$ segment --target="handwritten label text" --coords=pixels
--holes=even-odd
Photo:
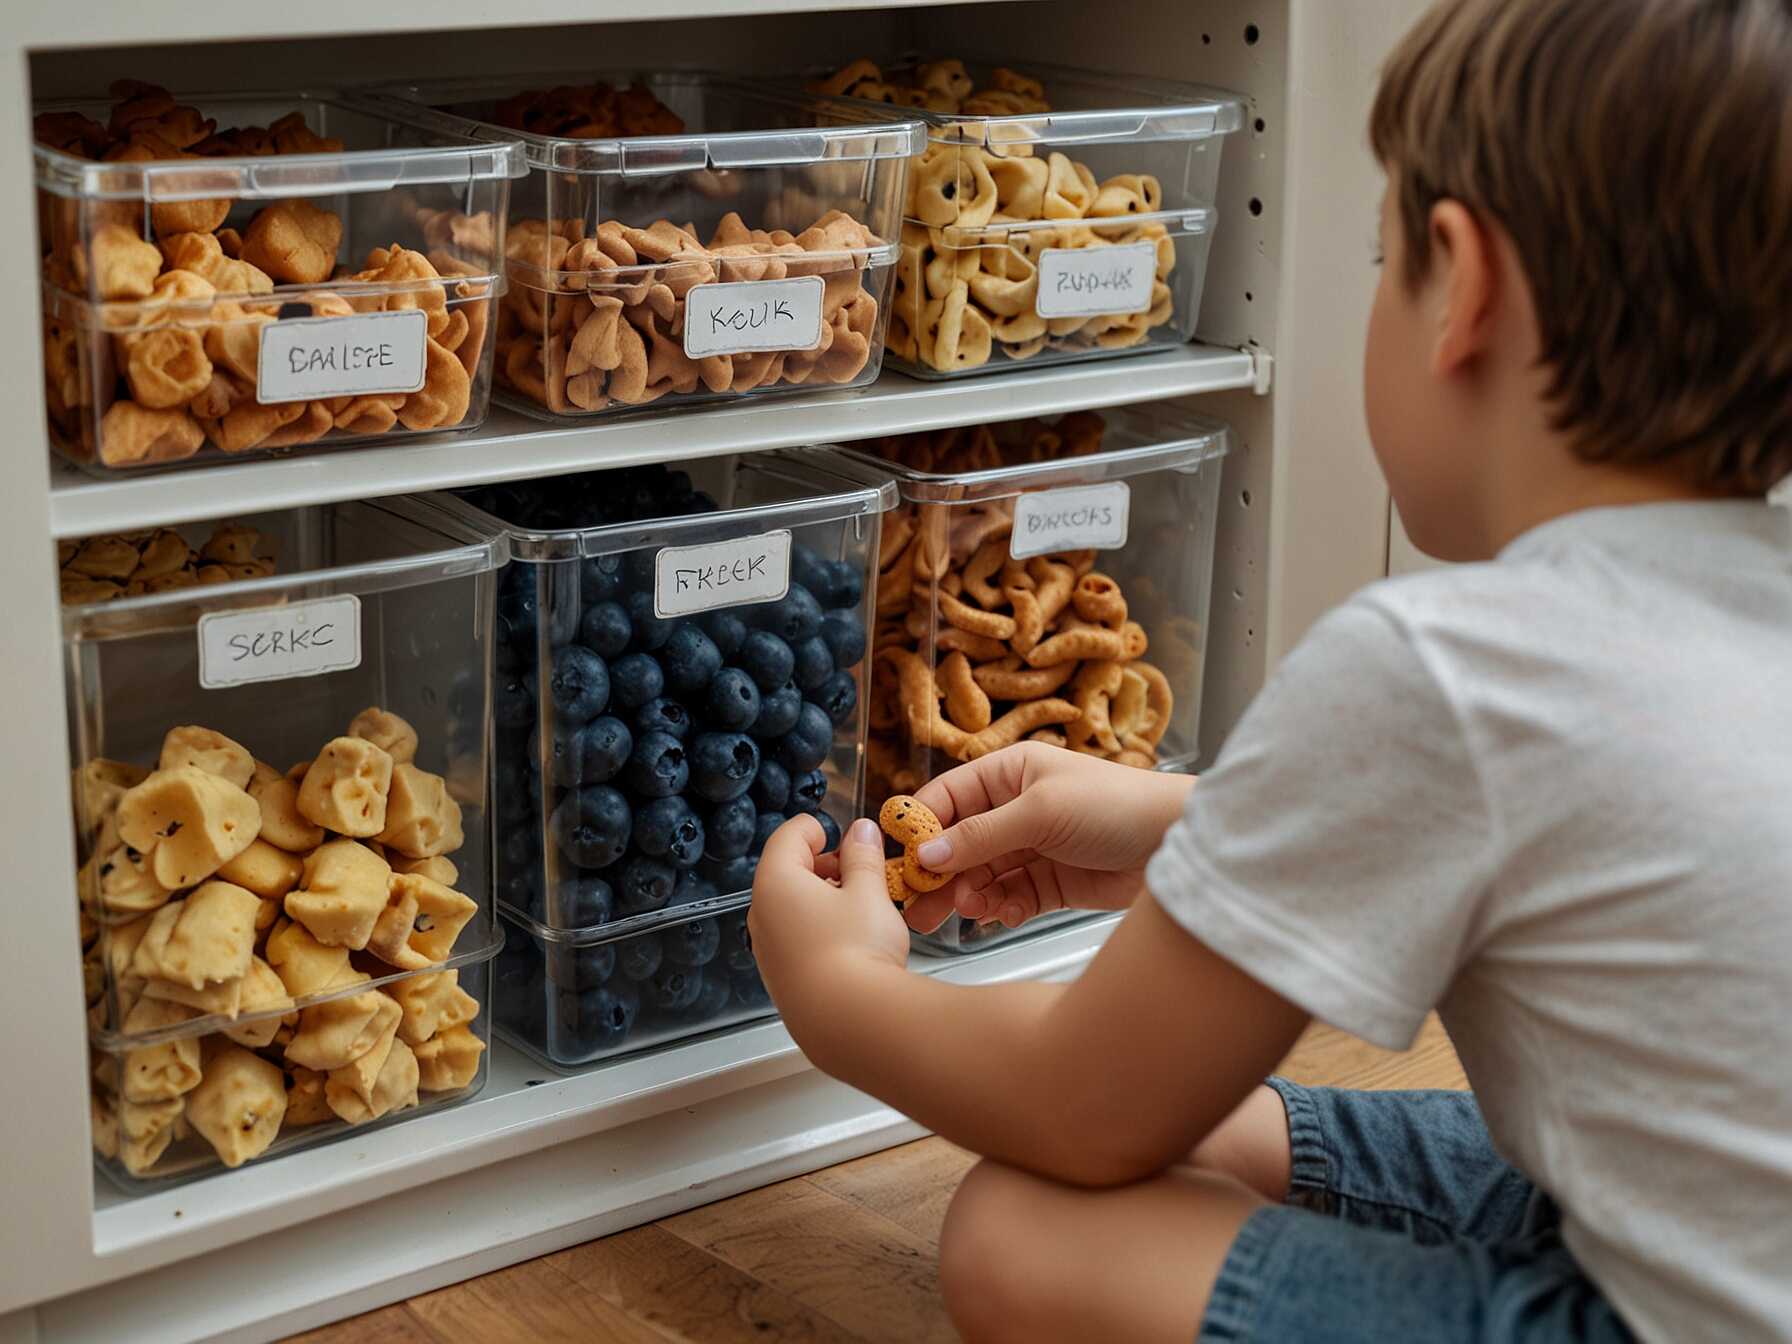
[[[680,617],[715,608],[783,599],[789,589],[790,532],[780,530],[703,545],[661,548],[656,555],[655,615],[662,618]]]
[[[1063,249],[1047,249],[1040,254],[1036,311],[1040,317],[1106,316],[1146,312],[1151,306],[1151,294],[1156,275],[1157,256],[1155,243]]]
[[[357,667],[361,660],[359,597],[348,595],[240,611],[212,612],[199,621],[200,683],[207,689],[313,675]]]
[[[820,343],[824,283],[819,275],[786,280],[707,284],[692,287],[687,297],[684,337],[685,355],[696,359],[721,354],[813,349]]]
[[[415,392],[424,385],[428,318],[421,308],[325,318],[286,317],[261,327],[256,398],[262,405],[340,396]]]
[[[1039,491],[1020,495],[1016,501],[1010,552],[1015,560],[1059,551],[1087,549],[1108,550],[1124,547],[1128,535],[1130,488],[1125,481]]]

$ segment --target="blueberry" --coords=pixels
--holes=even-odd
[[[666,859],[678,868],[690,868],[703,855],[705,834],[703,823],[682,797],[663,797],[636,811],[633,836],[634,847],[643,854]]]
[[[767,630],[759,629],[749,633],[743,643],[737,659],[738,665],[748,673],[762,691],[774,691],[791,679],[794,669],[794,655],[788,643]]]
[[[774,760],[762,759],[749,793],[753,803],[759,810],[782,811],[787,807],[790,797],[791,778],[788,772]]]
[[[856,666],[864,659],[866,648],[866,629],[855,610],[828,611],[823,617],[819,637],[827,644],[836,667],[843,670]]]
[[[827,578],[820,587],[810,587],[823,607],[830,609],[856,608],[862,602],[864,581],[862,568],[848,560],[829,561]]]
[[[629,858],[619,871],[617,893],[619,914],[629,916],[662,909],[669,903],[676,881],[676,870],[668,863],[638,854]]]
[[[640,1001],[639,993],[633,986],[622,982],[614,982],[578,994],[573,1002],[574,1012],[569,1014],[563,1006],[560,1028],[568,1037],[569,1053],[584,1056],[617,1048],[626,1039],[638,1016]]]
[[[750,853],[758,855],[774,831],[788,819],[780,812],[763,812],[757,816]]]
[[[772,1001],[755,967],[751,973],[736,973],[729,979],[736,1008],[743,1010],[753,1010],[768,1007]]]
[[[662,696],[650,700],[637,711],[633,722],[635,731],[640,734],[655,732],[668,734],[680,740],[685,739],[691,731],[692,721],[685,707],[677,701]]]
[[[567,793],[554,810],[550,819],[550,830],[560,852],[573,863],[583,868],[603,868],[614,862],[626,850],[632,826],[632,815],[626,798],[613,787],[599,785],[583,787]]]
[[[819,631],[822,613],[820,604],[810,590],[798,583],[792,582],[785,597],[777,601],[754,608],[754,623],[762,629],[774,633],[793,645],[811,637]]]
[[[724,966],[733,973],[749,972],[756,973],[756,963],[752,953],[750,935],[748,929],[748,909],[743,909],[720,917],[722,934],[721,939],[721,958]]]
[[[796,542],[791,547],[789,565],[789,577],[792,582],[801,585],[817,595],[827,580],[829,562],[813,548],[801,542]]]
[[[710,683],[703,704],[705,716],[711,727],[728,731],[744,730],[752,724],[760,713],[761,699],[759,690],[748,673],[738,667],[722,669]]]
[[[663,960],[663,947],[659,938],[653,934],[649,933],[626,939],[619,951],[619,970],[622,977],[628,980],[639,981],[647,980],[656,974]]]
[[[571,565],[538,565],[542,580],[537,599],[540,622],[547,633],[550,646],[557,648],[571,643],[577,636],[581,614],[577,574]]]
[[[616,717],[604,715],[567,733],[555,733],[553,741],[554,781],[563,786],[606,783],[613,778],[632,752],[634,739],[627,725]]]
[[[562,987],[577,990],[593,988],[608,980],[614,972],[616,961],[615,945],[610,942],[586,946],[562,946],[553,949],[549,961],[549,977]]]
[[[723,609],[706,613],[698,618],[698,624],[709,636],[725,660],[733,659],[742,647],[748,633],[746,623],[731,610]]]
[[[791,681],[774,691],[762,695],[760,713],[748,730],[755,738],[766,739],[782,737],[797,725],[803,705],[803,694]]]
[[[826,757],[831,746],[833,729],[826,713],[815,704],[804,703],[795,726],[778,742],[776,750],[777,759],[794,776],[819,766]]]
[[[705,859],[698,867],[699,873],[714,884],[722,895],[729,896],[751,889],[758,859],[748,854],[739,857],[723,860]]]
[[[722,655],[710,637],[694,624],[682,621],[672,631],[659,656],[663,667],[667,686],[675,695],[688,700],[709,684],[722,667]]]
[[[690,921],[667,930],[662,936],[665,963],[688,967],[703,966],[714,960],[719,953],[721,932],[717,918],[709,918]]]
[[[697,1000],[702,991],[703,973],[699,968],[663,964],[651,982],[649,993],[654,1006],[664,1012],[677,1012],[690,1008]]]
[[[834,672],[834,662],[827,643],[818,636],[813,636],[793,646],[794,663],[793,680],[799,689],[808,692],[824,683]]]
[[[624,590],[621,559],[614,554],[587,558],[580,563],[581,598],[588,605],[604,602],[619,597]]]
[[[713,883],[704,878],[694,869],[686,869],[680,872],[670,904],[675,905],[685,905],[715,899],[719,894]]]
[[[625,609],[620,603],[612,600],[605,600],[597,603],[586,610],[580,624],[580,638],[582,643],[606,658],[617,658],[627,648],[633,636],[633,626]]]
[[[790,791],[793,809],[807,813],[818,811],[825,801],[828,790],[828,781],[824,772],[818,768],[793,778]]]
[[[717,511],[720,507],[718,502],[705,491],[694,491],[682,512],[688,514],[699,514]]]
[[[644,734],[637,740],[625,770],[625,777],[628,787],[639,796],[650,798],[666,798],[683,792],[691,776],[691,769],[683,742],[669,733],[650,732]]]
[[[495,604],[495,627],[499,641],[518,647],[532,647],[535,642],[539,618],[538,603],[538,582],[541,566],[531,564],[518,564],[508,568],[500,582]]]
[[[658,552],[656,548],[642,548],[628,553],[621,558],[625,585],[630,589],[644,591],[650,595],[655,585]],[[644,501],[631,511],[636,519],[659,516],[664,516],[663,510],[657,503]]]
[[[603,658],[590,649],[578,644],[571,644],[554,652],[549,687],[555,709],[565,722],[584,723],[601,714],[608,704],[610,692],[608,668]]]
[[[710,812],[706,828],[705,857],[717,860],[733,859],[747,854],[752,845],[756,812],[753,802],[746,795],[717,804]]]
[[[633,626],[634,646],[640,649],[654,651],[664,646],[672,634],[675,622],[658,617],[655,613],[653,592],[649,590],[630,592],[623,603]]]
[[[692,1023],[708,1022],[722,1015],[734,1000],[731,985],[721,976],[705,974],[701,990],[696,1001],[681,1014],[685,1020]]]
[[[538,950],[515,926],[507,926],[507,947],[497,963],[494,989],[495,1013],[510,1027],[526,1037],[539,1041],[545,1032],[545,984],[542,959]]]
[[[831,852],[838,848],[842,835],[839,823],[831,814],[825,811],[818,811],[812,814],[824,830],[825,843],[822,853]]]
[[[692,743],[690,766],[690,783],[695,792],[713,802],[722,802],[745,794],[757,772],[760,756],[758,748],[751,738],[739,733],[713,732],[698,735]]]
[[[562,880],[554,890],[554,925],[563,928],[587,928],[610,922],[614,907],[613,892],[608,882],[595,876],[584,875]]]
[[[611,696],[614,706],[621,711],[633,711],[662,694],[664,687],[663,675],[660,665],[649,653],[637,652],[625,655],[610,665]]]
[[[494,695],[493,706],[493,721],[499,727],[526,728],[534,723],[536,715],[536,693],[525,676],[511,675],[500,682]]]
[[[826,715],[834,726],[843,726],[852,718],[857,708],[858,700],[857,684],[850,673],[843,671],[832,674],[818,689],[811,693],[812,700]]]

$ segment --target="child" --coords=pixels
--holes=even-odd
[[[1414,541],[1461,566],[1371,586],[1319,623],[1279,668],[1198,786],[1028,744],[950,771],[920,793],[949,827],[919,858],[957,878],[911,919],[1022,917],[1066,905],[1132,908],[1075,983],[956,987],[905,972],[906,929],[885,898],[876,825],[855,822],[834,862],[807,817],[777,831],[759,869],[751,929],[761,968],[795,1036],[819,1066],[985,1157],[956,1195],[940,1243],[947,1308],[967,1339],[1113,1341],[1757,1341],[1792,1338],[1792,523],[1762,497],[1792,466],[1792,11],[1786,0],[1443,0],[1390,58],[1371,118],[1371,143],[1389,178],[1380,231],[1386,262],[1368,329],[1364,385],[1371,439]],[[1477,1094],[1352,1094],[1261,1081],[1315,1016],[1387,1048],[1405,1047],[1433,1007],[1442,1015]]]

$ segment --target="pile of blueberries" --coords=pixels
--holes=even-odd
[[[853,722],[859,702],[853,670],[866,656],[862,570],[794,543],[788,594],[778,601],[714,610],[683,620],[654,615],[655,547],[575,560],[511,563],[500,578],[496,623],[495,792],[498,891],[505,904],[553,929],[578,930],[748,890],[765,839],[792,814],[813,813],[834,846],[839,823],[824,810],[830,784],[823,768],[838,729]],[[499,1006],[513,1000],[522,1016],[509,1025],[534,1041],[547,1026],[556,1057],[609,1051],[651,1022],[684,1027],[764,1002],[740,911],[590,946],[538,945],[516,926],[500,973]],[[534,484],[484,487],[465,492],[470,502],[513,526],[535,530],[580,528],[713,511],[717,505],[681,472],[647,466]]]

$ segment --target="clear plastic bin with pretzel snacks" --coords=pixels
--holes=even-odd
[[[52,446],[65,457],[98,474],[324,448],[478,426],[487,411],[510,179],[524,171],[518,146],[417,130],[325,93],[182,95],[135,81],[119,81],[107,98],[41,104],[34,121],[46,402]]]
[[[895,478],[903,502],[884,519],[875,602],[866,760],[866,806],[872,812],[889,795],[910,793],[938,773],[1018,741],[1035,740],[1148,769],[1187,769],[1195,763],[1220,472],[1229,441],[1225,424],[1171,405],[1152,405],[899,436],[838,450],[862,462],[879,461]],[[934,950],[959,951],[1009,932],[952,922],[919,941]]]
[[[509,405],[548,418],[578,418],[793,390],[832,390],[867,385],[880,369],[908,161],[921,145],[921,126],[838,100],[824,116],[821,100],[746,87],[706,73],[644,74],[586,71],[516,80],[440,81],[384,88],[375,96],[424,124],[471,134],[522,138],[531,171],[513,198],[507,261],[510,284],[497,334],[497,381]]]
[[[905,57],[881,66],[865,58],[806,80],[809,92],[924,119],[928,143],[910,167],[887,346],[892,364],[921,377],[950,377],[1137,352],[1186,342],[1194,335],[1214,220],[1220,151],[1226,135],[1243,125],[1242,101],[1234,95],[1195,86],[1033,64],[1017,70],[986,61]]]

